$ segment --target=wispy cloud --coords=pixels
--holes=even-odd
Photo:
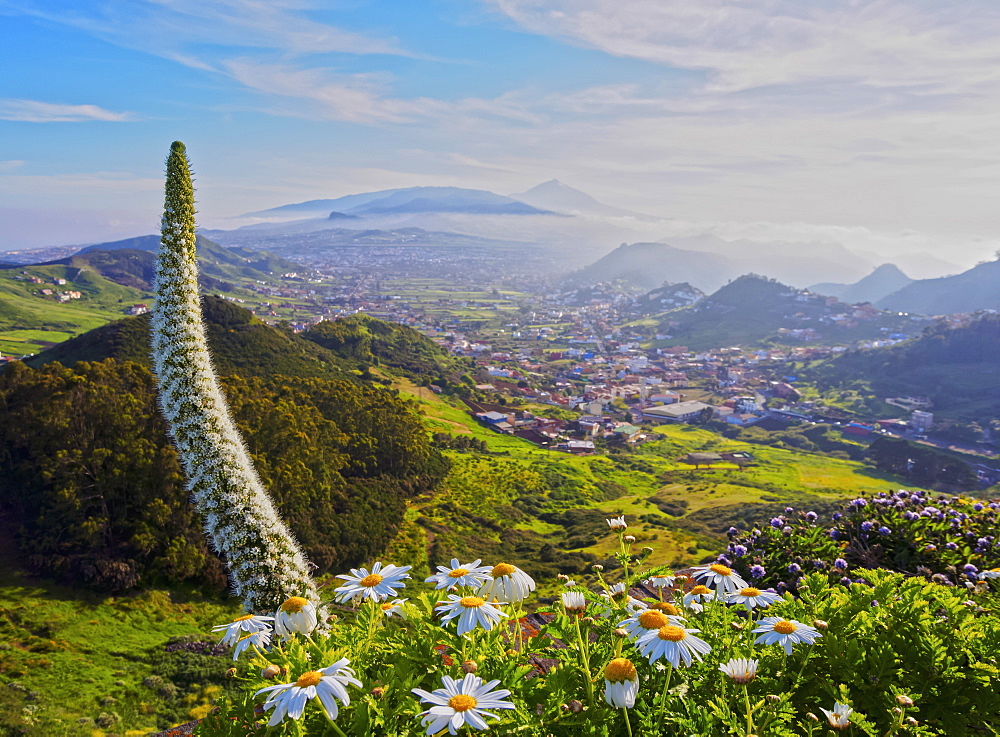
[[[309,6],[294,0],[111,0],[71,11],[55,11],[43,4],[29,0],[7,12],[17,12],[86,31],[120,46],[149,52],[196,66],[207,64],[190,50],[198,48],[203,52],[206,46],[264,49],[292,55],[332,53],[411,55],[392,38],[379,38],[343,29],[311,19],[305,12]]]
[[[6,160],[4,161],[0,161],[0,172],[4,172],[11,171],[15,169],[24,165],[24,160]]]
[[[107,110],[96,105],[52,103],[34,100],[6,98],[0,100],[0,120],[47,123],[48,122],[82,122],[91,121],[114,122],[125,122],[135,120],[135,115],[130,112],[118,112]]]

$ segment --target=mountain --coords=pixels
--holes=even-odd
[[[650,220],[658,220],[654,217],[610,206],[600,202],[588,194],[564,184],[557,179],[553,179],[522,193],[509,195],[513,199],[540,209],[567,215],[626,217]]]
[[[392,215],[416,213],[452,213],[506,215],[551,214],[546,211],[517,200],[487,191],[452,187],[413,187],[352,195],[330,200],[316,200],[279,207],[247,214],[241,217],[262,218],[320,216],[329,218],[331,212],[347,215],[361,216],[368,215]]]
[[[669,238],[669,243],[675,247],[717,254],[726,258],[734,265],[736,270],[731,276],[748,273],[764,273],[784,283],[803,288],[820,280],[852,282],[862,277],[872,269],[872,263],[850,250],[841,243],[817,241],[767,241],[743,239],[730,241],[709,233],[699,235]]]
[[[865,303],[874,303],[914,282],[896,266],[892,264],[882,264],[871,273],[853,284],[820,283],[809,287],[809,291],[835,297],[846,303],[852,304]]]
[[[978,310],[1000,310],[1000,259],[980,264],[965,272],[951,276],[916,281],[881,299],[875,305],[882,309],[901,311],[930,315],[974,312]]]
[[[702,289],[716,289],[738,273],[737,268],[725,258],[716,254],[684,250],[662,243],[645,242],[641,243],[623,244],[591,265],[571,275],[569,281],[575,284],[589,284],[622,280],[635,287],[647,290],[659,287],[665,283],[689,282]]]

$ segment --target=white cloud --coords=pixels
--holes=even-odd
[[[836,79],[873,87],[900,87],[918,91],[973,91],[983,84],[994,85],[998,82],[997,63],[1000,59],[996,39],[1000,26],[1000,10],[994,0],[969,0],[959,5],[928,0],[883,0],[879,2],[828,3],[803,0],[698,0],[492,0],[499,9],[525,29],[620,56],[637,58],[686,69],[703,70],[709,75],[708,90],[727,91]]]
[[[0,172],[4,172],[11,171],[19,167],[23,166],[25,162],[22,160],[7,160],[5,161],[0,161]]]
[[[123,122],[134,120],[135,116],[130,112],[118,112],[110,111],[95,105],[85,104],[71,104],[51,103],[33,100],[7,98],[0,100],[0,120],[27,122],[82,122],[86,121]]]

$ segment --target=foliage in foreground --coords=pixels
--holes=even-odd
[[[250,735],[444,734],[420,716],[429,708],[412,689],[432,692],[470,672],[504,692],[511,708],[489,709],[497,718],[483,717],[495,735],[609,735],[821,735],[839,720],[855,735],[975,735],[1000,729],[1000,625],[997,581],[982,580],[969,592],[886,571],[869,571],[868,583],[844,585],[813,573],[800,582],[800,598],[774,596],[771,606],[749,610],[678,581],[658,590],[610,584],[599,570],[587,586],[569,582],[540,629],[523,619],[519,628],[507,620],[489,629],[479,625],[462,635],[439,615],[451,591],[392,591],[410,596],[397,605],[364,592],[353,610],[334,622],[328,635],[295,633],[268,646],[246,643],[237,676],[244,693],[201,723],[196,734],[231,737]],[[291,694],[320,678],[315,672],[337,665],[328,671],[337,676],[350,700],[340,698],[332,720],[318,700],[302,696],[303,714],[280,717],[281,700],[264,703],[276,694]],[[652,595],[641,602],[626,594],[652,590],[673,600],[679,618],[637,640],[620,629],[650,607],[673,612]],[[628,584],[669,581],[663,570],[636,570],[646,552],[635,555],[624,535],[620,554]],[[698,577],[721,589],[742,583],[734,572],[719,566],[700,570]],[[438,710],[457,715],[461,734],[483,727],[465,712],[470,702],[449,700]],[[794,625],[788,654],[780,644],[756,644],[765,638],[775,639],[790,622]],[[494,605],[515,618],[523,611],[520,602]],[[634,687],[634,707],[623,708],[622,687]],[[458,596],[475,596],[477,588],[457,588]],[[734,657],[757,662],[732,666]],[[663,658],[650,647],[661,645]]]

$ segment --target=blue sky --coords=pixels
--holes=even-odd
[[[728,237],[840,240],[861,249],[958,249],[966,259],[987,257],[998,245],[1000,184],[1000,6],[993,0],[879,0],[862,4],[798,0],[378,0],[101,0],[89,3],[42,0],[0,0],[0,249],[95,241],[155,231],[160,214],[163,159],[172,140],[186,141],[198,179],[201,221],[223,228],[230,216],[296,201],[419,184],[468,186],[509,194],[555,177],[613,205],[649,212]]]

